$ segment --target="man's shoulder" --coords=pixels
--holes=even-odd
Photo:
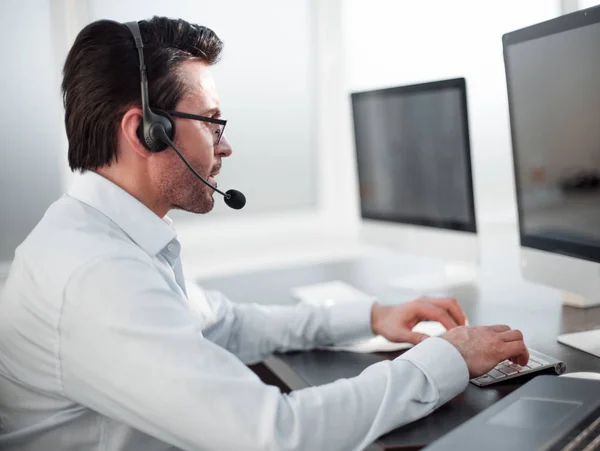
[[[23,265],[41,274],[53,275],[59,285],[64,284],[69,277],[81,267],[98,260],[116,258],[123,256],[144,260],[149,257],[111,220],[95,209],[77,200],[65,195],[49,207],[44,216],[22,244],[16,250],[13,265]]]
[[[37,319],[44,318],[38,330],[44,330],[44,324],[54,325],[58,323],[62,310],[65,293],[69,285],[93,270],[96,263],[112,265],[113,260],[125,258],[129,261],[134,260],[146,266],[153,260],[110,220],[90,207],[67,196],[54,203],[34,229],[17,249],[6,280],[0,294],[4,317],[1,321],[27,321],[33,311]],[[46,331],[48,341],[54,336],[52,328]]]

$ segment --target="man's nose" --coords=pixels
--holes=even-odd
[[[224,158],[229,157],[232,153],[232,148],[231,146],[225,137],[226,136],[222,136],[220,141],[216,149],[216,155]]]

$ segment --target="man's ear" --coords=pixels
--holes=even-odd
[[[147,158],[152,154],[149,150],[145,148],[143,144],[140,140],[137,133],[138,128],[142,120],[142,110],[138,108],[132,108],[126,111],[121,120],[120,127],[122,133],[125,139],[133,151],[134,150],[141,158]]]

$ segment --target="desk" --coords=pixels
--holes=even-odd
[[[600,359],[555,342],[559,333],[578,331],[600,326],[600,308],[583,310],[561,306],[559,291],[521,281],[516,267],[507,263],[518,256],[514,254],[506,255],[506,248],[503,253],[488,253],[478,280],[474,286],[462,288],[450,293],[458,297],[469,318],[472,325],[496,324],[503,323],[522,330],[529,347],[564,361],[568,372],[583,371],[600,372]],[[212,289],[218,289],[237,302],[258,302],[266,304],[291,304],[290,287],[338,279],[378,296],[384,304],[406,299],[408,294],[390,286],[387,281],[419,265],[436,268],[439,263],[388,253],[381,254],[347,260],[223,277],[199,281],[202,286]],[[397,429],[378,439],[369,449],[420,449],[488,407],[524,383],[522,378],[486,388],[479,388],[469,383],[467,390],[427,417]],[[368,366],[381,360],[396,358],[400,353],[358,354],[344,352],[313,351],[272,356],[264,362],[265,367],[288,388],[292,390],[329,383],[338,379],[356,376]]]

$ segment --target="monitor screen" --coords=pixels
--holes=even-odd
[[[580,13],[504,35],[504,51],[509,100],[512,140],[521,240],[523,246],[600,262],[600,11],[596,9],[594,13]]]
[[[352,103],[361,211],[363,218],[472,232],[476,232],[467,113],[465,80],[463,78],[352,94]]]

